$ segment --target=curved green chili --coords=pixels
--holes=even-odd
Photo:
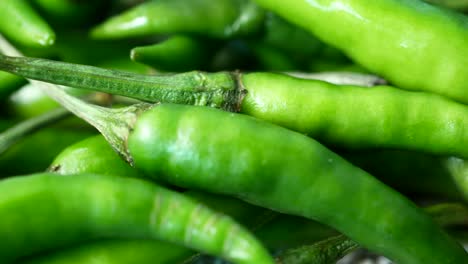
[[[78,1],[74,0],[33,0],[34,3],[47,15],[47,19],[54,21],[56,25],[61,26],[65,25],[68,26],[72,25],[75,26],[85,24],[89,24],[98,17],[99,13],[104,11],[103,8],[105,6],[111,1],[107,0],[82,0]]]
[[[195,253],[192,250],[172,244],[153,240],[108,240],[104,241],[95,241],[72,248],[62,250],[37,257],[31,257],[26,260],[17,262],[19,264],[81,264],[85,263],[102,264],[127,264],[131,263],[146,264],[154,263],[161,264],[168,264],[183,263],[183,261]]]
[[[49,46],[55,43],[55,34],[45,21],[32,9],[27,0],[2,0],[0,3],[0,10],[2,10],[2,15],[0,21],[0,32],[3,33],[11,39],[24,45],[38,47]]]
[[[342,50],[355,61],[392,82],[399,87],[413,90],[434,92],[454,99],[460,102],[468,103],[468,20],[466,16],[433,6],[418,0],[375,0],[371,1],[355,0],[339,0],[335,1],[327,0],[294,0],[290,1],[268,0],[253,0],[260,5],[278,14],[293,23],[304,28],[318,37],[323,41]]]
[[[66,147],[83,139],[95,134],[95,132],[84,129],[79,130],[77,129],[72,130],[61,127],[49,127],[41,130],[25,138],[10,148],[0,156],[0,178],[9,176],[36,172],[45,170],[59,153]],[[11,126],[11,122],[0,120],[0,130],[2,131]],[[47,150],[45,152],[45,146],[47,146]]]
[[[54,123],[61,120],[66,117],[70,114],[66,109],[60,108],[34,118],[29,119],[12,127],[0,133],[0,156],[11,146],[29,134],[34,132],[46,126]]]
[[[40,59],[0,56],[0,69],[26,77],[76,87],[97,90],[110,93],[128,96],[147,101],[210,106],[232,111],[238,111],[291,129],[308,135],[333,145],[355,148],[368,148],[372,147],[399,148],[414,150],[437,154],[452,155],[468,158],[468,134],[465,129],[468,125],[468,107],[437,95],[426,93],[400,90],[390,86],[378,86],[371,89],[357,86],[339,86],[315,80],[306,80],[275,73],[252,73],[244,74],[224,72],[213,73],[191,72],[172,75],[152,76],[132,74],[87,66],[56,62]]]
[[[247,35],[253,32],[258,32],[262,25],[264,14],[263,10],[259,8],[252,2],[248,0],[219,0],[215,1],[207,0],[153,0],[141,4],[121,14],[106,21],[92,30],[92,36],[96,38],[121,38],[135,36],[175,33],[188,33],[220,38],[231,38],[237,36]]]
[[[361,247],[357,243],[343,235],[339,235],[337,236],[328,238],[311,245],[301,246],[301,247],[289,249],[282,253],[276,258],[276,262],[283,264],[289,263],[300,264],[330,264],[334,263],[349,253]],[[429,213],[440,226],[444,227],[468,225],[468,208],[461,204],[442,203],[430,206],[425,208],[425,211]]]
[[[363,171],[357,169],[309,138],[297,133],[242,115],[238,115],[208,108],[177,105],[161,105],[139,115],[133,130],[129,135],[127,147],[135,166],[154,178],[184,187],[197,188],[234,195],[255,204],[290,214],[300,215],[326,223],[347,235],[364,246],[402,263],[461,263],[468,260],[466,253],[413,204]]]
[[[200,69],[206,69],[212,56],[214,46],[217,46],[212,41],[181,35],[177,35],[169,38],[163,42],[148,46],[136,47],[131,50],[131,57],[134,61],[146,64],[155,68],[156,69],[166,71],[186,71]]]
[[[235,263],[273,263],[267,252],[248,232],[229,217],[221,215],[198,203],[179,194],[147,182],[131,178],[86,174],[67,177],[50,174],[39,174],[30,176],[9,178],[0,182],[0,191],[3,195],[0,199],[0,234],[8,243],[0,247],[0,256],[3,261],[11,261],[20,257],[56,247],[100,237],[141,238],[162,239],[225,258]],[[49,221],[52,215],[55,221]]]

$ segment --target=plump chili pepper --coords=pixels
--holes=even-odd
[[[74,87],[90,89],[127,96],[151,102],[163,102],[210,106],[232,111],[238,111],[291,129],[308,135],[327,143],[352,148],[399,148],[468,158],[468,134],[465,130],[468,126],[468,107],[434,94],[400,90],[390,86],[378,86],[371,89],[355,86],[339,86],[315,80],[306,80],[275,73],[254,73],[242,74],[223,72],[214,73],[190,72],[173,75],[147,76],[107,70],[94,67],[57,62],[40,59],[0,56],[0,69],[26,77]]]
[[[199,69],[206,70],[214,54],[213,49],[217,48],[215,42],[198,38],[181,35],[177,35],[169,38],[163,42],[148,46],[136,47],[131,50],[131,56],[132,60],[149,65],[159,70],[166,71],[186,71]]]
[[[96,38],[122,38],[136,36],[175,33],[188,33],[220,38],[231,38],[237,36],[247,35],[253,32],[258,32],[263,23],[264,11],[254,3],[248,0],[221,0],[217,1],[203,0],[193,0],[189,1],[181,0],[159,0],[157,1],[149,1],[129,10],[124,13],[110,19],[98,26],[92,31],[92,35]]]
[[[52,174],[40,174],[30,176],[9,178],[0,182],[0,188],[2,195],[0,199],[0,235],[8,242],[0,247],[0,254],[2,261],[12,261],[20,257],[56,247],[100,237],[141,238],[162,239],[225,258],[235,263],[273,263],[268,253],[248,232],[229,217],[220,214],[180,194],[141,180],[129,178],[87,174],[64,177]],[[54,221],[49,220],[53,214]]]
[[[408,0],[401,1],[389,0],[364,1],[360,0],[332,1],[304,0],[283,1],[273,0],[255,0],[259,5],[276,13],[293,23],[309,31],[326,43],[339,48],[355,61],[402,88],[421,91],[429,91],[443,95],[464,103],[468,103],[468,34],[468,17],[427,4],[422,1]]]
[[[233,195],[256,204],[286,213],[305,216],[326,223],[347,235],[369,249],[387,256],[400,263],[461,263],[468,261],[466,253],[433,223],[428,217],[402,196],[382,184],[364,172],[354,167],[309,138],[265,122],[261,122],[247,116],[232,114],[210,108],[175,105],[160,105],[140,115],[128,137],[128,150],[137,168],[158,179],[184,187],[196,188]],[[291,197],[291,193],[299,194]]]
[[[283,215],[277,216],[271,221],[263,225],[270,217],[268,212],[244,203],[238,200],[194,191],[184,193],[218,211],[228,214],[247,226],[256,227],[260,226],[260,230],[254,230],[256,235],[268,248],[277,250],[283,248],[290,248],[318,241],[336,233],[335,231],[315,222],[301,218]],[[164,263],[176,263],[166,261],[167,256],[165,252],[159,253],[160,248],[165,246],[153,241],[120,241],[99,241],[51,254],[38,258],[33,257],[31,262],[25,263],[60,263],[69,261],[64,263],[82,263],[87,262],[91,259],[99,259],[100,263],[127,263],[131,260],[136,263],[135,255],[141,263],[151,262]],[[50,170],[64,175],[85,173],[89,172],[108,175],[132,177],[141,177],[141,173],[131,167],[119,157],[102,136],[95,136],[70,146],[60,153],[52,163]],[[174,247],[175,249],[168,253],[171,258],[181,260],[187,259],[194,254],[190,249]],[[320,257],[326,255],[319,252],[316,257]],[[113,253],[118,249],[119,254]],[[175,255],[174,251],[180,255]]]
[[[78,26],[90,24],[90,22],[95,21],[99,14],[103,12],[104,7],[108,4],[109,0],[83,0],[79,1],[69,0],[32,0],[46,16],[48,20],[52,20],[57,26]]]
[[[0,23],[0,31],[11,39],[24,45],[37,47],[50,46],[55,42],[55,33],[48,25],[32,8],[26,0],[2,0],[0,3],[0,10],[2,10],[2,15]]]

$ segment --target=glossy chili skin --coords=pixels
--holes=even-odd
[[[326,223],[347,235],[362,245],[401,263],[462,263],[468,261],[465,251],[445,233],[438,228],[430,218],[404,197],[381,183],[365,172],[353,166],[315,141],[303,135],[250,117],[208,108],[177,105],[161,105],[141,114],[128,140],[128,149],[135,162],[135,166],[158,179],[182,186],[234,195],[255,204],[286,213],[304,216]]]
[[[247,93],[240,107],[241,112],[288,128],[305,134],[332,145],[350,148],[367,148],[371,147],[408,149],[437,154],[452,155],[468,158],[468,117],[468,107],[437,95],[426,93],[404,91],[388,86],[378,86],[371,88],[355,86],[340,86],[318,81],[295,78],[284,75],[268,73],[251,73],[241,76],[243,85],[247,89]]]
[[[88,174],[76,175],[69,177],[45,173],[30,176],[9,178],[0,182],[0,188],[2,195],[0,202],[0,234],[8,242],[0,247],[0,256],[3,261],[12,261],[20,257],[57,247],[85,241],[94,238],[110,237],[160,239],[226,258],[235,263],[273,263],[268,253],[248,232],[229,217],[217,213],[203,205],[182,195],[148,182],[131,178]],[[52,215],[55,221],[50,221]]]
[[[247,35],[258,30],[262,26],[264,11],[258,7],[255,3],[247,0],[221,0],[217,1],[205,0],[193,0],[189,1],[181,0],[158,0],[143,3],[119,15],[109,19],[97,27],[92,31],[92,35],[97,38],[122,38],[135,36],[176,33],[186,33],[195,34],[219,38],[229,38],[237,36]]]
[[[464,103],[468,103],[468,26],[468,17],[417,0],[379,0],[373,1],[351,0],[294,0],[290,1],[270,0],[255,0],[259,5],[276,13],[293,23],[304,28],[318,37],[323,41],[344,51],[347,55],[360,64],[384,77],[401,88],[438,93]]]
[[[2,0],[0,3],[0,10],[2,10],[2,15],[0,21],[0,32],[4,33],[9,38],[26,46],[43,47],[52,45],[55,41],[55,33],[49,26],[33,9],[30,5],[27,0]]]

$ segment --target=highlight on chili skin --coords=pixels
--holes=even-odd
[[[107,264],[142,263],[211,264],[223,262],[244,264],[415,263],[468,263],[468,179],[468,0],[438,0],[325,0],[213,0],[85,1],[53,0],[4,0],[0,2],[0,212],[0,263],[47,264],[84,263]]]

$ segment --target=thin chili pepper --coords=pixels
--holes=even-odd
[[[386,184],[399,191],[411,196],[434,197],[459,201],[464,198],[453,178],[461,174],[451,169],[448,165],[453,158],[430,155],[423,153],[408,151],[382,149],[384,150],[360,151],[351,151],[337,150],[338,153],[353,164],[359,167],[377,177]]]
[[[198,69],[207,69],[209,62],[212,58],[216,44],[212,41],[181,35],[177,35],[169,38],[163,42],[148,46],[136,47],[131,50],[131,56],[132,60],[149,65],[159,70],[166,71],[186,71]]]
[[[40,256],[34,256],[18,262],[18,264],[81,264],[85,263],[102,264],[127,264],[131,263],[146,264],[154,263],[161,264],[171,264],[180,263],[195,253],[192,250],[172,244],[154,240],[106,240],[104,241],[95,241],[77,246],[72,248],[68,248]]]
[[[235,263],[273,263],[268,253],[249,232],[239,225],[231,218],[216,212],[199,203],[180,194],[148,182],[132,178],[85,174],[68,177],[45,173],[30,176],[9,178],[1,181],[0,186],[2,195],[0,205],[0,233],[5,240],[9,242],[0,248],[1,261],[12,261],[24,256],[59,246],[85,241],[91,238],[107,237],[159,239],[222,257]],[[37,231],[37,226],[41,226],[41,232]],[[53,214],[54,221],[49,220]]]
[[[80,26],[89,24],[94,21],[95,21],[99,14],[103,12],[104,7],[108,4],[109,0],[82,0],[78,1],[72,0],[32,0],[46,16],[48,20],[52,20],[55,25],[63,27],[64,26]]]
[[[65,118],[70,114],[66,109],[60,108],[39,116],[35,118],[29,119],[10,128],[0,134],[0,156],[10,147],[23,138],[28,135],[48,125],[52,124]]]
[[[291,22],[309,31],[326,43],[338,48],[355,61],[400,87],[406,89],[431,92],[443,95],[463,103],[468,103],[468,20],[466,16],[419,1],[411,0],[376,0],[372,1],[354,0],[323,1],[313,0],[296,0],[288,1],[266,0],[253,0],[259,5],[276,13]]]
[[[208,106],[236,112],[238,111],[303,133],[333,145],[351,148],[398,148],[468,158],[468,134],[465,129],[468,125],[468,107],[437,95],[426,93],[407,91],[388,86],[377,86],[372,89],[356,86],[339,86],[315,80],[306,80],[275,73],[252,73],[244,74],[224,72],[208,73],[195,71],[171,75],[147,76],[107,70],[99,68],[38,59],[0,55],[0,69],[25,77],[65,85],[132,97],[150,102],[160,102]]]
[[[0,3],[0,10],[2,10],[2,14],[0,24],[0,32],[4,34],[13,40],[27,46],[40,47],[51,46],[55,41],[55,33],[48,25],[32,8],[26,0],[2,0]]]
[[[45,170],[59,153],[66,147],[96,133],[87,129],[66,129],[62,127],[57,127],[52,127],[43,129],[25,138],[10,148],[5,153],[1,155],[0,162],[0,178],[15,175],[33,173]],[[3,130],[11,126],[11,122],[3,121],[0,122],[0,130]],[[45,146],[47,146],[46,152],[45,150]]]
[[[290,249],[279,255],[276,259],[276,263],[286,264],[290,263],[291,264],[330,264],[335,263],[344,256],[360,247],[357,243],[343,235],[338,235],[313,244]],[[462,225],[467,226],[468,224],[468,209],[465,205],[454,203],[444,203],[434,205],[424,208],[434,219],[437,223],[443,227],[458,226]]]
[[[231,38],[237,36],[247,35],[258,32],[262,26],[264,15],[263,9],[258,8],[256,4],[248,0],[220,0],[216,1],[204,0],[193,0],[189,1],[181,0],[160,0],[156,1],[149,1],[142,4],[106,21],[93,29],[92,36],[96,38],[120,38],[160,34],[179,33],[187,33],[219,38]]]
[[[466,0],[425,0],[426,2],[442,6],[448,8],[461,11],[467,11],[468,9],[468,1]]]

